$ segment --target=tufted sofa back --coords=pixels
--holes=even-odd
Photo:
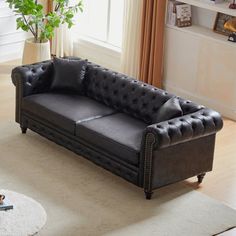
[[[148,124],[152,124],[156,113],[160,107],[169,99],[175,95],[170,94],[167,92],[136,80],[127,76],[107,69],[95,64],[89,63],[88,66],[85,79],[87,94],[90,97],[122,112],[126,113],[144,121]],[[181,107],[184,115],[197,111],[204,107],[195,104],[189,101],[179,98]]]

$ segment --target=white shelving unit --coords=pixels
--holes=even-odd
[[[168,25],[167,23],[166,27],[172,29],[186,33],[187,33],[201,37],[210,39],[214,41],[217,41],[232,47],[236,48],[236,43],[229,42],[227,39],[227,36],[222,35],[214,32],[213,30],[206,27],[204,27],[197,25],[193,25],[190,27],[186,27],[180,28],[176,26]]]
[[[225,44],[235,47],[236,45],[236,44],[227,41],[227,36],[222,35],[217,33],[213,31],[213,26],[217,12],[223,13],[229,15],[235,16],[236,18],[236,10],[232,9],[229,9],[229,4],[233,1],[226,1],[223,3],[219,3],[217,4],[213,3],[209,0],[178,0],[178,1],[183,3],[190,4],[192,7],[193,15],[200,15],[197,17],[205,19],[204,18],[204,14],[207,14],[211,12],[213,12],[216,14],[213,14],[213,18],[210,23],[206,24],[206,26],[197,24],[198,23],[194,22],[194,17],[193,20],[193,25],[190,27],[181,28],[174,26],[166,24],[166,27],[170,28],[184,32],[193,34],[197,34],[202,37],[207,37],[213,39],[211,40],[216,40],[220,41]],[[206,12],[204,13],[200,12],[202,8]],[[211,27],[208,26],[210,25]]]
[[[213,31],[214,24],[217,12],[222,13],[236,17],[236,10],[229,9],[229,5],[232,0],[217,4],[211,3],[210,0],[179,0],[177,1],[192,5],[193,26],[182,28],[166,24],[164,75],[164,85],[167,90],[173,93],[214,109],[218,111],[224,116],[236,120],[236,43],[229,42],[227,36],[219,34]]]
[[[232,9],[229,9],[229,5],[231,1],[225,1],[224,3],[220,3],[216,4],[209,1],[211,0],[179,0],[177,1],[192,5],[193,6],[198,7],[212,11],[219,12],[229,15],[236,16],[236,10]]]

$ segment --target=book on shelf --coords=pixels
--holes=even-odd
[[[4,199],[3,204],[0,204],[0,211],[4,211],[8,210],[13,209],[13,205],[10,203],[11,202],[6,199]]]
[[[183,27],[191,26],[192,24],[192,18],[191,9],[191,5],[180,2],[174,0],[170,0],[168,1],[167,10],[167,24],[174,26]]]
[[[176,25],[179,27],[185,27],[190,26],[192,25],[192,21],[191,6],[188,4],[180,4],[182,5],[177,5],[176,8]]]
[[[167,10],[167,24],[174,26],[176,25],[176,13],[175,9],[176,1],[172,0],[170,0],[168,1]]]

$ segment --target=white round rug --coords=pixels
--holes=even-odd
[[[13,206],[13,210],[4,211],[0,211],[0,236],[24,236],[33,235],[40,231],[40,230],[45,224],[47,219],[47,215],[43,207],[39,203],[32,199],[22,194],[7,190],[0,190],[0,193],[5,195],[8,200]]]

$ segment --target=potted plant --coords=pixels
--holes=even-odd
[[[70,29],[73,25],[73,18],[77,12],[83,10],[82,0],[76,0],[76,3],[72,5],[69,4],[69,0],[52,0],[53,10],[44,14],[43,4],[42,6],[37,0],[6,0],[10,8],[15,12],[18,17],[16,18],[17,28],[27,32],[31,31],[33,38],[26,39],[24,47],[23,57],[22,62],[24,64],[28,64],[50,59],[51,58],[50,49],[50,44],[49,40],[54,36],[54,29],[59,27],[62,24],[67,24]]]

